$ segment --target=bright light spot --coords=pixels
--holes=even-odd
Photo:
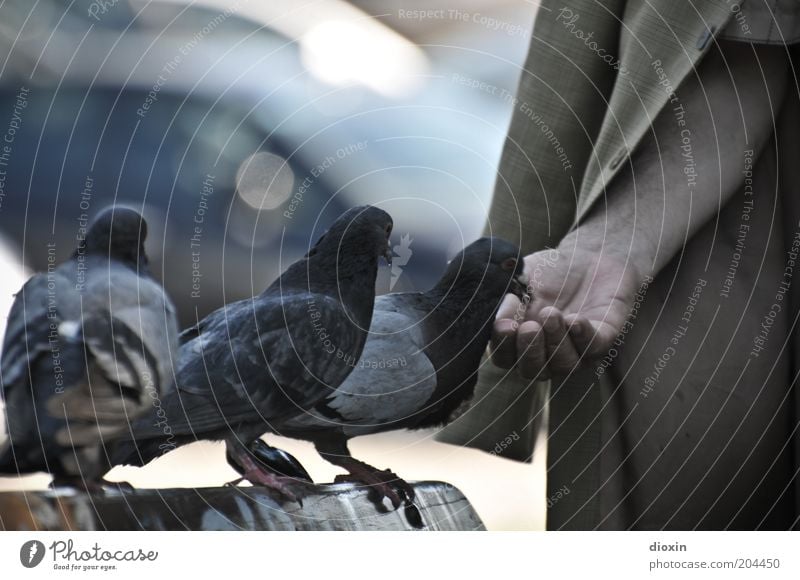
[[[358,111],[363,101],[364,95],[367,91],[364,87],[356,85],[343,88],[335,88],[319,83],[317,79],[308,76],[306,85],[309,102],[313,103],[314,107],[324,115],[335,117],[344,117]]]
[[[403,37],[386,27],[370,26],[366,23],[338,20],[330,20],[314,26],[301,39],[302,56],[305,66],[319,79],[332,85],[342,85],[352,82],[359,82],[386,96],[397,97],[408,95],[420,85],[427,70],[427,61],[421,50]]]
[[[288,163],[283,157],[267,152],[259,152],[250,156],[242,163],[237,172],[236,179],[237,192],[241,199],[255,209],[273,210],[282,205],[291,195],[294,184],[294,174]]]
[[[5,275],[0,280],[0,336],[4,336],[7,322],[7,315],[14,301],[14,296],[29,277],[30,273],[22,266],[12,245],[0,237],[0,267]],[[0,447],[7,436],[3,415],[3,405],[0,401]]]

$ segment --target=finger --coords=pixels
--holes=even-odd
[[[523,305],[518,297],[512,294],[506,294],[499,307],[496,319],[501,320],[499,319],[521,320],[524,315]]]
[[[547,358],[547,366],[553,374],[560,375],[567,374],[577,366],[579,361],[579,355],[569,335],[563,314],[558,308],[546,307],[540,313],[540,322],[544,330]]]
[[[494,324],[490,348],[492,362],[501,368],[511,368],[517,360],[516,349],[516,334],[520,318],[521,301],[515,295],[507,295],[501,304]]]
[[[564,316],[564,321],[567,327],[570,339],[571,339],[576,350],[580,354],[588,354],[590,350],[591,344],[595,335],[595,329],[591,322],[586,317],[576,314],[572,314]]]
[[[491,360],[498,367],[507,369],[513,367],[517,360],[516,339],[518,323],[510,319],[499,319],[494,322],[492,337],[490,346]]]
[[[516,338],[516,347],[518,355],[518,368],[521,375],[526,378],[531,379],[536,378],[540,380],[545,380],[549,378],[549,373],[545,367],[547,357],[545,340],[541,325],[535,321],[525,321],[519,327]]]
[[[593,339],[587,351],[587,355],[592,358],[605,355],[612,345],[619,333],[619,329],[610,323],[603,321],[589,321],[592,326]]]
[[[618,334],[618,330],[610,323],[603,321],[597,321],[589,320],[582,316],[578,316],[573,320],[569,330],[572,338],[579,352],[584,354],[585,359],[591,359],[605,355],[612,345]],[[575,327],[580,326],[579,330]]]

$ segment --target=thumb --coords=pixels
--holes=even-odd
[[[523,304],[515,295],[507,294],[504,299],[499,309],[494,323],[491,343],[492,359],[493,363],[502,368],[510,368],[516,363],[516,335],[520,322],[524,317]]]

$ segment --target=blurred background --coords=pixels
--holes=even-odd
[[[450,256],[481,233],[537,4],[523,0],[398,1],[290,0],[7,0],[0,5],[0,268],[0,329],[14,294],[30,273],[46,268],[47,244],[55,243],[59,262],[72,254],[81,222],[111,203],[124,203],[144,212],[149,224],[148,251],[154,271],[177,304],[184,327],[225,303],[258,293],[290,262],[303,255],[336,216],[349,207],[365,203],[379,205],[394,215],[396,240],[408,257],[394,270],[381,268],[378,292],[426,289],[438,276]],[[430,431],[359,438],[351,444],[355,456],[412,480],[434,479],[452,482],[468,496],[490,529],[542,529],[544,525],[544,451],[540,444],[532,466],[434,442]],[[234,477],[220,445],[195,444],[170,454],[143,469],[116,469],[110,477],[145,487],[218,485]],[[300,458],[317,481],[331,481],[338,471],[318,458],[309,444],[267,437]],[[48,477],[0,478],[0,490],[42,488]]]

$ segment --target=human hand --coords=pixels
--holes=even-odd
[[[557,249],[544,250],[527,256],[525,261],[532,301],[526,305],[513,295],[506,296],[495,320],[492,341],[492,361],[499,367],[510,368],[516,365],[523,377],[543,380],[568,373],[580,364],[585,364],[604,355],[620,332],[633,306],[635,295],[643,278],[637,265],[624,252],[616,253],[605,248],[575,244],[576,236],[568,236]]]

